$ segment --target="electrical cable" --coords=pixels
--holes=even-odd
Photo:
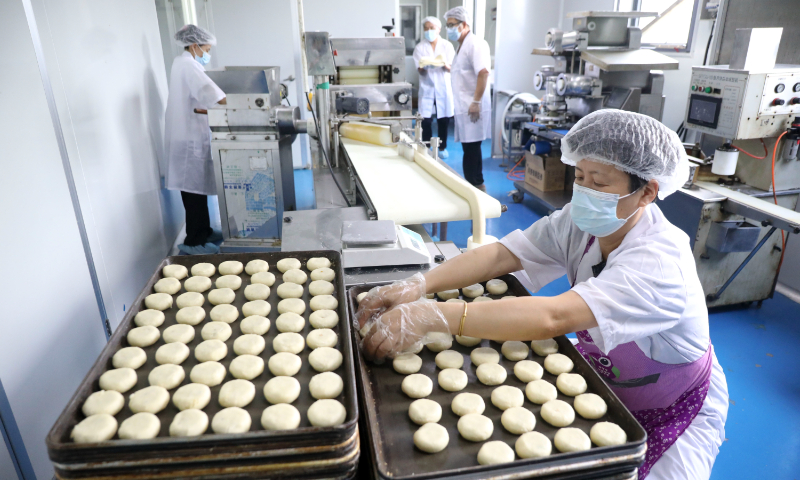
[[[705,52],[703,65],[707,65],[707,59],[710,47],[711,42],[713,38],[714,30],[716,23],[716,18],[715,18],[712,24],[711,32],[710,32]]]
[[[752,154],[737,146],[733,146],[731,147],[742,153],[752,158],[760,160],[766,159],[769,155],[767,147],[762,137],[760,140],[765,151],[764,156],[759,157]],[[777,148],[777,143],[776,146]]]
[[[788,133],[788,130],[782,133],[778,138],[774,146],[772,158],[771,174],[772,178],[772,189],[773,197],[775,205],[778,205],[776,190],[775,177],[775,168],[776,154],[782,137]],[[776,272],[776,279],[780,272],[784,257],[786,246],[786,241],[785,232],[781,230],[782,245],[780,261]]]
[[[323,153],[326,162],[332,178],[337,187],[341,194],[348,208],[352,206],[349,201],[344,191],[335,176],[327,153],[321,141],[321,133],[318,121],[308,95],[304,94],[306,98],[308,105],[313,117],[317,134],[317,139],[319,144],[319,148]]]
[[[509,171],[507,175],[507,179],[512,181],[523,180],[524,182],[525,174],[524,170],[514,172],[515,170],[525,158],[524,154],[520,159]]]

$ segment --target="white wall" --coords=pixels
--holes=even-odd
[[[326,0],[304,0],[305,27],[307,31],[328,31],[331,37],[347,38],[368,37],[383,37],[385,32],[381,27],[385,25],[390,25],[394,17],[396,26],[395,32],[399,32],[399,18],[395,18],[398,8],[398,0],[347,0],[347,2],[341,2]]]

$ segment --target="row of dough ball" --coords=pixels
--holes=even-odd
[[[267,302],[249,302],[242,307],[244,318],[240,325],[243,333],[251,333],[262,335],[269,330],[271,323],[266,317],[271,310]],[[190,306],[179,309],[176,315],[176,321],[178,325],[184,325],[195,326],[204,321],[206,317],[205,310],[199,306]],[[320,309],[310,313],[309,322],[314,328],[332,328],[338,324],[339,318],[335,310]],[[134,318],[134,323],[139,327],[159,327],[166,321],[163,311],[148,309],[139,312]],[[210,318],[212,322],[233,323],[239,318],[239,310],[230,304],[216,305],[210,312]],[[280,331],[300,331],[304,327],[305,321],[299,326],[300,330],[291,330],[300,324],[296,317],[303,318],[300,314],[293,312],[283,312],[276,320],[276,328]],[[137,342],[145,342],[152,337],[152,330],[144,329],[141,339],[137,333],[131,338]],[[185,328],[180,327],[174,330],[189,332]],[[177,326],[173,325],[167,329]]]
[[[192,266],[191,270],[192,276],[200,276],[211,277],[218,271],[220,275],[239,275],[244,271],[251,276],[269,270],[269,263],[263,260],[258,259],[250,261],[245,267],[240,261],[224,261],[217,267],[209,263],[199,263]],[[174,264],[165,266],[162,270],[162,276],[180,280],[187,277],[189,272],[186,266]],[[284,273],[289,270],[302,268],[302,264],[298,259],[292,258],[286,258],[278,261],[276,267],[280,272]],[[323,268],[330,268],[331,262],[327,258],[319,257],[313,257],[307,261],[306,268],[311,271]]]
[[[281,298],[300,298],[303,293],[303,287],[308,277],[302,270],[290,270],[284,274],[284,282],[277,289],[277,295]],[[274,276],[268,272],[262,272],[272,276],[260,278],[245,287],[244,294],[247,300],[266,300],[270,294],[270,288],[275,282]],[[210,278],[201,276],[187,278],[182,287],[188,292],[203,293],[211,289],[212,285]],[[166,277],[159,280],[154,286],[155,292],[173,295],[179,292],[181,288],[180,280],[170,277]],[[227,288],[236,291],[241,287],[242,283],[241,277],[234,275],[219,276],[213,285],[218,289],[223,289]],[[327,280],[313,280],[309,285],[309,293],[313,296],[333,293],[334,289],[333,284]]]
[[[303,287],[297,284],[283,283],[278,288],[280,296],[281,287],[289,284],[284,293],[288,295],[300,288],[299,296],[283,298],[276,306],[280,314],[289,311],[302,314],[306,311],[306,303],[301,299]],[[170,309],[173,305],[173,297],[166,293],[153,293],[144,298],[144,303],[148,310],[155,310],[162,311]],[[310,300],[308,306],[313,311],[325,309],[334,310],[338,307],[338,300],[332,295],[319,293]],[[219,288],[209,291],[208,296],[209,303],[218,306],[224,304],[231,304],[235,299],[235,291],[230,288]],[[202,306],[205,302],[204,294],[197,292],[187,292],[178,296],[174,301],[179,309],[194,306]],[[258,298],[244,304],[242,308],[243,313],[248,309],[258,310],[250,314],[260,314],[266,316],[271,308],[267,300]],[[319,281],[321,286],[318,292],[327,291],[333,291],[333,285],[325,281]],[[247,288],[254,287],[250,284]],[[267,313],[261,313],[264,309]]]
[[[498,279],[493,279],[486,282],[486,288],[480,284],[476,284],[465,287],[459,292],[459,289],[455,289],[438,292],[435,294],[428,294],[427,296],[430,300],[435,296],[442,300],[457,299],[461,293],[466,297],[471,298],[476,298],[480,297],[486,292],[493,295],[504,295],[508,290],[508,286],[505,281]]]

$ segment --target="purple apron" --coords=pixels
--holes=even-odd
[[[639,471],[639,479],[645,479],[654,464],[688,427],[701,409],[709,388],[712,369],[712,348],[711,344],[703,356],[692,362],[680,364],[666,364],[648,358],[633,341],[616,347],[606,355],[597,347],[587,330],[576,333],[579,342],[576,348],[605,380],[611,389],[628,408],[642,425],[648,434],[645,462]],[[593,244],[596,237],[591,236],[588,241],[581,260]]]

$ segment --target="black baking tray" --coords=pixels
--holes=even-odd
[[[358,411],[350,330],[350,324],[347,318],[341,253],[322,249],[318,251],[205,255],[168,257],[162,261],[122,321],[49,433],[46,439],[50,459],[62,475],[88,469],[130,469],[173,462],[188,463],[224,463],[258,458],[266,462],[283,461],[295,454],[301,462],[309,456],[323,456],[336,452],[336,446],[344,444],[356,434]],[[264,431],[260,424],[261,412],[269,405],[263,395],[263,387],[267,380],[273,377],[266,366],[263,374],[252,381],[257,389],[255,399],[245,408],[252,416],[251,431],[244,434],[212,434],[210,428],[203,436],[176,438],[168,435],[169,426],[178,409],[171,403],[157,415],[161,421],[161,433],[153,440],[121,440],[116,437],[106,442],[77,444],[68,439],[72,428],[85,417],[80,410],[87,396],[99,389],[99,375],[113,367],[111,361],[113,353],[127,345],[126,335],[134,326],[133,317],[144,307],[144,298],[153,292],[153,286],[162,276],[162,267],[171,264],[181,264],[190,269],[193,264],[205,262],[217,265],[224,261],[237,260],[246,265],[250,260],[262,259],[268,262],[276,278],[268,300],[272,307],[268,317],[272,324],[265,337],[267,346],[260,356],[267,361],[273,352],[272,341],[278,332],[274,324],[277,315],[277,286],[282,283],[282,274],[276,268],[277,261],[284,258],[296,258],[302,262],[304,272],[306,261],[312,257],[324,257],[329,259],[335,272],[335,295],[339,301],[337,312],[341,320],[335,330],[339,337],[339,348],[343,355],[343,364],[336,371],[344,380],[344,390],[338,399],[346,406],[347,414],[344,424],[333,427],[312,427],[306,417],[306,410],[314,400],[308,392],[308,381],[316,373],[308,363],[308,347],[300,355],[303,361],[301,371],[295,376],[301,383],[300,397],[293,403],[301,413],[302,422],[299,428],[291,431]],[[116,417],[119,423],[133,414],[126,406],[132,392],[149,385],[147,375],[156,365],[155,352],[164,342],[161,338],[154,345],[144,348],[148,361],[137,370],[138,381],[136,386],[124,394],[126,405]],[[203,341],[200,334],[202,326],[211,319],[208,314],[213,306],[205,299],[206,319],[195,327],[195,339],[189,343],[192,353],[183,364],[186,376],[181,385],[191,383],[189,376],[192,367],[197,364],[193,347]],[[211,389],[212,400],[204,410],[211,420],[220,407],[217,400],[221,385],[233,378],[229,371],[223,383]],[[227,368],[234,357],[233,342],[240,332],[241,310],[240,318],[231,325],[234,334],[227,340],[228,354],[221,362]],[[233,305],[240,309],[245,302],[244,291],[251,277],[242,271],[242,286],[237,290]],[[160,331],[176,323],[177,305],[165,311],[166,319]],[[303,316],[307,320],[303,336],[313,329],[307,321],[311,312],[308,307]],[[306,284],[303,300],[308,305],[310,298]],[[173,298],[185,292],[183,288]],[[215,283],[218,273],[211,278]]]
[[[436,401],[442,406],[443,414],[439,423],[447,428],[450,438],[448,449],[436,454],[427,454],[413,447],[413,434],[419,427],[408,418],[408,407],[413,400],[401,391],[401,382],[405,376],[394,371],[390,360],[380,365],[365,360],[360,352],[356,352],[357,378],[362,404],[362,410],[371,449],[369,453],[377,478],[408,479],[448,478],[473,479],[512,475],[516,478],[594,478],[630,472],[644,462],[647,434],[630,412],[574,347],[567,337],[556,337],[560,352],[571,358],[575,365],[573,372],[581,374],[587,381],[587,392],[599,394],[608,404],[608,413],[597,420],[586,420],[578,415],[572,425],[588,433],[594,422],[605,421],[615,422],[627,433],[628,443],[613,447],[595,447],[585,452],[561,453],[554,448],[551,456],[539,459],[518,459],[508,464],[481,466],[477,461],[477,453],[484,442],[469,442],[459,435],[456,425],[459,417],[452,412],[449,404],[458,393],[469,392],[481,395],[486,405],[485,415],[494,421],[494,432],[488,441],[501,440],[513,448],[518,436],[505,431],[500,421],[501,411],[491,403],[490,394],[495,387],[481,384],[477,379],[468,354],[476,347],[464,347],[454,340],[451,348],[463,354],[465,371],[470,379],[467,387],[460,392],[449,392],[439,388],[437,380],[439,370],[434,363],[435,353],[425,348],[419,354],[424,361],[420,372],[433,380],[434,387],[429,399]],[[542,419],[539,406],[526,399],[523,406],[533,412],[536,418],[535,430],[544,434],[552,441],[557,430]],[[508,375],[504,385],[516,386],[524,392],[526,384],[513,375],[514,363],[501,355],[500,365],[506,368]],[[357,307],[355,296],[380,284],[354,286],[348,290],[348,307],[352,323]],[[505,295],[530,296],[513,274],[500,277],[510,287]],[[500,354],[501,343],[485,340],[479,346],[494,348]],[[528,358],[542,364],[545,359],[530,351]],[[558,398],[572,405],[574,400],[558,391]],[[545,370],[543,378],[555,384],[556,377]],[[352,329],[356,346],[358,341],[358,332]],[[503,296],[489,295],[496,301]]]

